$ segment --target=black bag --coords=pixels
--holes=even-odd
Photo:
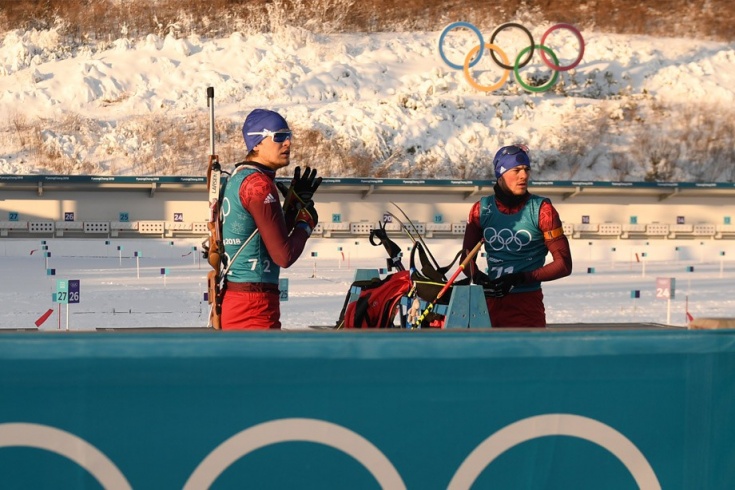
[[[416,241],[411,251],[410,262],[411,278],[415,284],[417,296],[427,302],[432,302],[438,295],[441,290],[447,283],[446,273],[450,270],[462,255],[462,251],[458,252],[450,264],[445,266],[436,268],[430,262],[422,244]],[[438,304],[448,304],[451,296],[451,288],[458,285],[467,285],[471,284],[471,278],[468,277],[460,280],[455,280],[449,290],[439,299]],[[419,261],[420,268],[417,265],[416,258],[417,253]]]

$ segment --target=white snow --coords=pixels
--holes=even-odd
[[[0,126],[0,174],[54,173],[132,175],[159,172],[202,176],[209,147],[206,87],[214,86],[219,153],[228,163],[242,159],[244,151],[239,128],[247,112],[259,106],[281,111],[311,154],[296,154],[301,163],[310,156],[323,175],[346,177],[378,173],[384,177],[490,178],[487,163],[500,145],[523,141],[533,149],[537,180],[643,180],[657,173],[667,180],[735,181],[732,165],[716,165],[733,157],[733,109],[735,78],[735,45],[690,39],[616,35],[584,30],[585,50],[582,62],[572,70],[561,72],[559,83],[548,93],[527,93],[510,74],[510,81],[496,92],[484,93],[470,86],[461,71],[451,69],[440,59],[437,42],[443,26],[434,32],[319,34],[288,25],[266,35],[236,32],[225,38],[149,36],[82,46],[67,46],[57,31],[10,31],[0,41],[0,110],[5,117]],[[444,38],[446,57],[459,64],[478,39],[469,31],[453,30]],[[547,40],[565,66],[576,58],[580,45],[569,31],[557,30]],[[502,74],[486,53],[470,73],[481,84],[490,85]],[[531,63],[520,71],[523,78],[549,76],[550,71],[536,54]],[[511,60],[528,41],[511,35],[503,42]],[[373,164],[367,168],[351,164],[347,154],[359,152]],[[542,23],[531,28],[537,43],[552,23]],[[310,130],[322,134],[317,153]],[[493,26],[480,27],[487,39]]]
[[[105,240],[61,238],[45,240],[51,257],[44,257],[41,240],[4,239],[0,245],[0,268],[3,272],[4,284],[0,291],[0,328],[34,329],[36,320],[50,308],[54,312],[39,328],[44,331],[65,331],[68,325],[72,331],[100,328],[161,327],[205,327],[209,307],[203,299],[209,265],[192,250],[200,241],[184,239],[171,240],[151,239],[114,239],[106,246]],[[553,324],[576,323],[651,323],[687,326],[686,311],[695,317],[735,317],[735,263],[735,241],[660,240],[654,241],[573,240],[574,273],[569,277],[543,284],[548,322]],[[289,299],[281,303],[283,329],[303,329],[309,326],[334,326],[357,268],[379,269],[385,267],[385,253],[382,247],[372,247],[367,240],[316,238],[309,241],[302,257],[295,265],[282,271],[281,277],[289,279]],[[51,301],[59,280],[80,280],[81,297],[79,304],[57,305]],[[427,242],[433,254],[444,265],[443,257],[453,257],[461,244],[455,240],[433,239]],[[659,277],[675,279],[674,300],[656,299],[656,281]],[[407,238],[395,240],[405,251],[411,244]],[[631,299],[631,291],[640,290],[640,299]],[[55,269],[56,276],[47,275],[47,269]],[[344,261],[337,247],[343,247]]]

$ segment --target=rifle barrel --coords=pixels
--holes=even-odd
[[[215,137],[214,114],[214,87],[207,87],[207,104],[209,108],[210,137],[210,155],[215,155]]]

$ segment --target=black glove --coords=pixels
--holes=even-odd
[[[494,279],[482,284],[485,296],[499,298],[506,295],[515,287],[521,284],[525,281],[525,274],[521,272],[517,272]]]
[[[313,196],[322,182],[322,177],[317,177],[317,171],[309,167],[305,167],[303,175],[301,173],[301,169],[298,165],[295,169],[291,185],[294,191],[303,202],[311,201],[313,200]]]
[[[322,181],[322,177],[316,177],[317,171],[307,166],[303,174],[301,173],[301,169],[298,165],[295,169],[293,178],[289,187],[280,182],[276,182],[276,185],[285,198],[283,208],[287,213],[290,208],[294,207],[298,209],[313,200],[313,196]]]
[[[305,207],[306,211],[308,211],[312,218],[315,227],[318,223],[318,214],[315,208],[314,202],[313,201],[309,201]]]
[[[483,286],[487,284],[491,281],[486,273],[483,272],[478,269],[477,269],[472,277],[472,281],[474,284],[478,284]]]
[[[276,181],[276,186],[281,193],[284,199],[288,197],[288,193],[290,189],[290,186],[288,186],[284,183],[280,181]]]
[[[305,205],[298,210],[295,220],[296,221],[295,226],[297,227],[302,226],[306,231],[309,236],[318,223],[318,215],[314,205],[313,201],[308,201]]]

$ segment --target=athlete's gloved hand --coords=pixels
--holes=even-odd
[[[295,227],[301,227],[306,230],[309,237],[318,223],[318,215],[314,205],[313,201],[308,201],[305,205],[298,210],[295,220]]]
[[[290,189],[290,186],[280,181],[276,181],[276,186],[281,193],[284,199],[288,197],[288,193]]]
[[[475,284],[481,285],[483,286],[490,282],[490,279],[488,275],[478,269],[478,271],[477,269],[472,277],[472,282]]]
[[[508,294],[515,287],[525,282],[525,274],[521,272],[515,272],[517,273],[512,273],[487,282],[483,284],[483,288],[485,296],[494,297],[502,297]]]
[[[295,169],[291,185],[294,191],[303,202],[311,201],[313,200],[313,196],[322,182],[322,177],[317,177],[317,170],[306,166],[302,175],[301,169],[298,165]]]
[[[308,201],[312,201],[314,194],[322,182],[322,177],[317,177],[317,170],[306,166],[302,175],[300,166],[296,166],[294,175],[288,188],[283,182],[276,182],[276,185],[284,197],[283,209],[286,210],[293,206],[297,206],[298,202],[305,206]]]

